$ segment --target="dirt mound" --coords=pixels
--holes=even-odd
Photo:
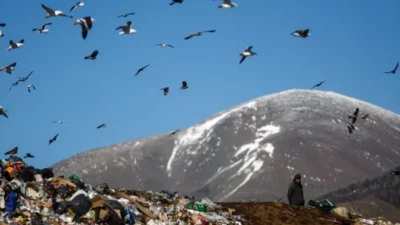
[[[217,203],[225,207],[235,209],[237,213],[245,215],[248,222],[244,224],[253,225],[322,225],[353,225],[354,222],[345,218],[340,217],[333,213],[326,212],[316,209],[302,208],[281,203],[269,202],[250,203],[234,202],[229,203],[225,202],[223,203]]]

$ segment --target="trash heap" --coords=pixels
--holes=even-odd
[[[207,198],[197,201],[187,196],[181,197],[175,192],[163,191],[159,193],[148,191],[136,191],[110,188],[107,184],[100,184],[93,187],[84,183],[78,175],[72,174],[67,177],[55,177],[51,168],[37,169],[28,165],[20,157],[12,156],[10,158],[2,161],[0,166],[2,179],[0,190],[0,209],[2,213],[0,217],[0,225],[7,224],[16,224],[20,225],[27,224],[37,225],[52,224],[58,225],[67,224],[98,224],[121,225],[129,224],[170,225],[179,225],[194,224],[198,225],[215,224],[247,224],[243,216],[236,214],[235,210],[224,208],[214,203]]]

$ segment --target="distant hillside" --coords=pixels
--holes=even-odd
[[[318,187],[324,186],[332,190],[343,187],[354,182],[353,177],[364,179],[380,175],[400,162],[400,117],[396,114],[368,103],[331,92],[303,90],[291,90],[258,98],[219,113],[194,126],[183,128],[173,136],[166,133],[105,147],[82,153],[53,165],[55,174],[65,174],[78,173],[87,183],[94,184],[104,182],[117,187],[158,191],[162,189],[176,190],[181,193],[201,198],[206,196],[215,201],[235,201],[257,199],[261,201],[273,201],[286,195],[288,186],[296,173],[302,173],[305,195],[308,201],[328,191]],[[345,124],[351,121],[347,118],[358,106],[361,114],[371,114],[366,120],[358,120],[353,134],[349,134]],[[287,203],[286,196],[283,201]]]
[[[400,176],[396,176],[387,173],[372,179],[367,179],[361,182],[355,183],[331,192],[320,197],[317,199],[328,199],[337,204],[346,206],[349,210],[353,208],[356,212],[370,217],[377,216],[384,216],[388,219],[396,222],[400,222]],[[400,167],[395,168],[400,170]]]

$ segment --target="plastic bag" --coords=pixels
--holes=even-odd
[[[92,206],[92,204],[90,200],[83,194],[79,194],[70,201],[67,204],[68,208],[72,210],[76,215],[78,217],[80,217],[84,215],[89,211]]]

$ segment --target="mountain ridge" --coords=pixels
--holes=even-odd
[[[400,159],[399,146],[392,144],[400,140],[400,119],[399,115],[366,102],[332,92],[294,89],[257,98],[221,111],[193,126],[181,130],[176,134],[170,137],[165,133],[108,146],[79,154],[53,165],[56,173],[76,172],[92,183],[107,181],[123,187],[150,189],[168,188],[199,196],[206,195],[217,200],[237,200],[262,197],[267,200],[274,200],[285,195],[284,191],[296,171],[304,174],[305,185],[310,184],[305,192],[315,198],[317,189],[311,186],[327,182],[336,189],[351,182],[351,176],[361,176],[378,175],[389,167],[393,167],[393,159]],[[361,113],[370,113],[370,117],[364,121],[357,121],[355,133],[349,135],[343,121],[348,121],[347,115],[352,114],[356,107],[360,108]],[[130,181],[116,178],[117,172],[136,180]],[[377,161],[370,169],[361,163],[369,163]],[[328,156],[329,166],[320,163]],[[343,149],[355,149],[347,152]],[[85,159],[90,163],[85,166]],[[98,179],[100,174],[105,179]]]

